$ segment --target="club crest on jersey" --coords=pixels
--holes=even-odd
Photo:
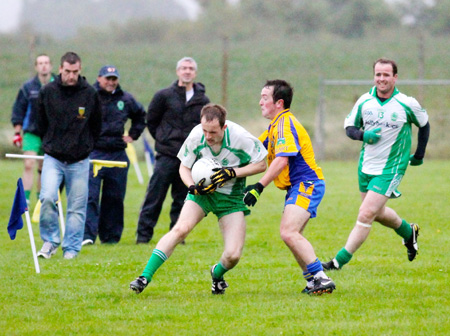
[[[222,166],[228,166],[229,162],[230,161],[226,158],[224,158],[221,163]]]
[[[287,144],[286,143],[286,142],[285,138],[279,138],[277,141],[277,146],[282,144],[283,145]]]
[[[122,111],[124,108],[124,102],[121,100],[117,102],[117,105],[118,109]]]
[[[76,117],[79,119],[85,119],[86,117],[84,116],[85,112],[85,107],[79,107],[78,110],[79,115]]]
[[[391,116],[391,120],[393,121],[397,121],[398,117],[398,113],[397,112],[393,112]]]

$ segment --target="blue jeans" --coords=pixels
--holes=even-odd
[[[128,166],[125,168],[102,168],[96,177],[93,176],[93,170],[91,164],[89,178],[89,192],[84,239],[91,239],[95,242],[97,235],[102,243],[116,243],[120,241],[124,226],[124,203],[127,181]],[[95,150],[90,155],[90,159],[121,161],[130,162],[124,150],[110,152]]]
[[[67,212],[65,226],[65,234],[63,238],[62,247],[64,252],[69,251],[77,254],[81,249],[85,223],[88,194],[89,166],[89,159],[87,158],[81,161],[69,164],[60,161],[46,154],[45,153],[41,179],[41,185],[40,200],[42,204],[40,215],[40,233],[41,239],[45,242],[50,242],[55,246],[59,246],[61,243],[60,231],[58,217],[58,211],[56,203],[58,199],[58,190],[62,181],[65,182],[67,201]]]

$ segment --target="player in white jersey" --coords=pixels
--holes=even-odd
[[[236,266],[241,256],[244,244],[246,227],[244,216],[250,213],[243,200],[245,184],[245,177],[265,171],[266,167],[265,159],[267,152],[262,143],[243,128],[233,122],[226,120],[226,109],[219,105],[208,104],[201,110],[201,124],[193,129],[178,153],[178,157],[181,161],[180,170],[180,177],[189,188],[189,192],[187,196],[176,225],[165,235],[158,242],[142,274],[130,284],[130,288],[137,293],[142,292],[151,280],[155,272],[170,256],[178,244],[182,242],[198,223],[210,212],[214,213],[218,218],[224,242],[224,250],[219,262],[211,268],[212,284],[212,294],[223,294],[228,286],[223,277],[226,272]],[[220,162],[223,167],[211,176],[212,185],[204,186],[202,180],[195,185],[191,173],[191,169],[195,162],[202,157],[214,158]]]
[[[392,209],[386,206],[388,198],[396,198],[401,195],[397,189],[405,173],[408,163],[413,166],[422,165],[430,129],[427,113],[414,98],[405,95],[399,92],[395,85],[397,78],[397,66],[394,61],[386,59],[379,59],[373,64],[375,85],[371,90],[360,97],[347,117],[344,125],[347,134],[351,139],[363,141],[358,170],[359,186],[362,200],[356,224],[349,236],[345,246],[338,252],[335,258],[322,265],[326,270],[339,269],[349,262],[353,255],[368,237],[373,221],[377,222],[392,229],[403,238],[403,243],[406,247],[409,261],[413,261],[418,251],[417,239],[419,231],[419,226],[413,223],[409,224]],[[411,123],[419,128],[418,137],[418,145],[415,153],[411,156]]]

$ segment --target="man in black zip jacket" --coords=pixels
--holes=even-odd
[[[44,243],[42,249],[38,252],[38,256],[48,259],[55,254],[61,242],[56,201],[58,200],[58,191],[60,184],[64,179],[67,195],[67,214],[65,230],[62,243],[63,255],[65,259],[71,259],[77,256],[81,248],[83,238],[88,192],[89,168],[89,155],[92,150],[101,130],[101,107],[97,91],[89,85],[86,79],[80,76],[81,68],[81,59],[76,53],[68,52],[62,56],[59,69],[59,75],[56,80],[48,84],[41,89],[38,100],[38,131],[42,139],[43,149],[45,154],[42,174],[40,200],[42,204],[40,215],[40,235]]]
[[[170,86],[157,92],[149,105],[147,117],[147,127],[155,141],[155,148],[157,152],[154,171],[149,183],[138,221],[136,243],[147,243],[153,238],[153,232],[160,214],[169,186],[171,186],[171,193],[173,200],[170,213],[170,229],[174,226],[178,218],[188,190],[179,176],[179,170],[180,162],[177,156],[179,150],[192,129],[200,123],[200,112],[203,106],[209,103],[209,99],[205,94],[205,88],[203,84],[194,82],[197,72],[197,65],[194,59],[186,56],[177,62],[176,72],[178,79]]]
[[[94,151],[90,155],[91,159],[129,162],[125,149],[127,144],[137,140],[145,128],[145,117],[146,113],[143,107],[130,93],[123,91],[119,83],[119,73],[116,67],[112,65],[105,65],[100,70],[94,87],[98,92],[102,107],[102,128],[100,136],[94,147]],[[124,223],[124,201],[126,190],[128,168],[111,167],[100,170],[97,176],[93,176],[93,168],[91,164],[89,179],[89,192],[83,245],[93,244],[98,234],[100,242],[113,244],[119,242],[123,231]],[[129,118],[132,122],[127,135],[124,135],[125,125]],[[101,202],[99,201],[101,192]]]

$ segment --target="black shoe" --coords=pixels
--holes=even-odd
[[[300,292],[303,294],[309,294],[310,290],[312,290],[312,288],[310,288],[307,286]]]
[[[331,278],[314,278],[314,286],[311,290],[310,288],[308,294],[313,295],[322,295],[323,293],[327,293],[331,294],[336,288],[335,284],[334,283]],[[306,289],[309,287],[305,288]]]
[[[136,241],[136,244],[147,244],[151,241],[149,240],[148,240],[140,238],[139,240],[139,237]]]
[[[310,287],[307,285],[301,292],[301,294],[310,294],[310,292],[313,288],[314,287]]]
[[[409,261],[413,261],[415,258],[418,252],[418,248],[417,239],[418,239],[419,233],[420,228],[419,228],[418,224],[412,223],[410,225],[412,229],[413,232],[411,237],[406,243],[403,239],[403,244],[405,245],[407,249],[407,253]]]
[[[213,266],[212,266],[211,270],[212,284],[212,294],[224,294],[225,292],[225,290],[228,286],[227,282],[222,278],[223,279],[215,279],[213,274],[214,270],[217,265],[217,264]]]
[[[147,279],[143,276],[140,276],[130,283],[130,289],[136,292],[136,294],[138,294],[140,293],[147,287],[148,283]]]
[[[334,259],[333,259],[328,262],[322,263],[322,265],[323,269],[327,271],[334,270],[340,270],[340,268],[336,260]]]

